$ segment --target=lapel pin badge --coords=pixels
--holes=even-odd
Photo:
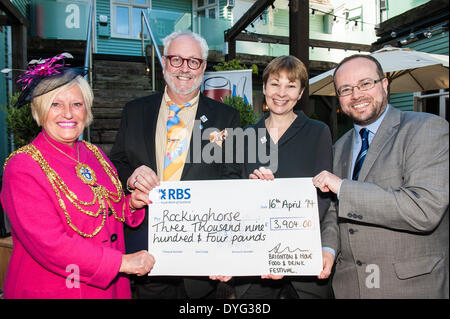
[[[202,122],[203,123],[204,123],[208,120],[206,116],[204,115],[203,114],[200,118],[200,119]]]
[[[209,139],[211,143],[214,142],[220,147],[222,147],[223,142],[224,142],[228,135],[228,133],[226,129],[223,130],[219,132],[218,131],[212,132],[210,133],[210,137]]]

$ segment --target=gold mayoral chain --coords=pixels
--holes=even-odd
[[[77,143],[77,159],[73,158],[61,150],[49,141],[43,133],[44,137],[50,145],[63,154],[78,163],[75,169],[78,177],[86,184],[90,187],[94,196],[91,202],[85,202],[79,199],[76,194],[71,191],[60,176],[52,169],[39,150],[34,146],[29,144],[12,153],[5,161],[4,168],[11,157],[18,153],[25,153],[30,155],[40,166],[46,175],[58,199],[59,204],[65,215],[68,225],[81,236],[91,238],[98,234],[105,224],[108,207],[112,212],[115,219],[121,222],[125,222],[125,199],[122,208],[122,217],[119,217],[111,202],[117,203],[121,201],[124,195],[122,187],[116,172],[105,159],[97,147],[92,144],[85,141],[81,141],[95,156],[115,187],[116,193],[110,191],[103,186],[96,183],[96,177],[94,171],[86,164],[80,163],[79,158],[79,151]],[[81,212],[89,216],[97,218],[101,214],[103,215],[101,224],[90,234],[84,232],[78,229],[73,223],[62,198],[62,194]],[[83,206],[88,207],[98,203],[99,208],[96,212],[92,212],[81,207]]]

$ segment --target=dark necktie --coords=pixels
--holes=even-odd
[[[354,180],[358,180],[359,174],[363,163],[367,153],[369,146],[368,138],[369,132],[369,130],[365,128],[362,128],[359,133],[361,137],[362,141],[362,146],[355,163],[352,179]]]

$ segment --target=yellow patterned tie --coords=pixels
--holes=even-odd
[[[184,165],[187,152],[187,131],[184,124],[177,115],[179,111],[185,107],[189,107],[192,105],[188,103],[182,105],[178,105],[168,101],[169,113],[167,124],[167,147],[165,155],[163,177],[164,181],[170,180],[172,176],[178,169]]]

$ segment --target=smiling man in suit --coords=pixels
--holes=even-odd
[[[225,143],[220,143],[221,138],[211,141],[201,136],[204,131],[211,132],[213,137],[226,137],[226,129],[239,127],[240,122],[239,113],[231,107],[200,94],[200,88],[207,62],[208,46],[205,40],[197,34],[190,32],[174,32],[164,39],[163,73],[166,84],[165,93],[159,93],[131,101],[124,108],[120,128],[110,158],[118,170],[123,185],[130,191],[139,192],[139,200],[149,205],[148,192],[162,181],[198,180],[240,178],[240,166],[233,163],[225,163]],[[216,282],[206,278],[155,277],[145,278],[136,278],[137,293],[139,298],[213,298]],[[137,229],[126,229],[126,250],[132,252],[148,248],[148,216]],[[217,151],[217,146],[222,151],[219,161],[203,158],[213,150]],[[214,148],[207,144],[217,142]]]
[[[449,191],[449,124],[444,119],[427,113],[407,112],[398,110],[388,104],[388,82],[378,61],[370,56],[356,55],[344,59],[337,67],[334,74],[335,89],[343,112],[353,120],[355,126],[335,143],[333,173],[323,171],[313,178],[314,185],[323,191],[330,191],[337,194],[338,201],[329,208],[328,217],[337,219],[335,235],[340,242],[340,251],[336,259],[336,268],[333,280],[333,287],[336,298],[449,298],[449,225],[448,221]]]

